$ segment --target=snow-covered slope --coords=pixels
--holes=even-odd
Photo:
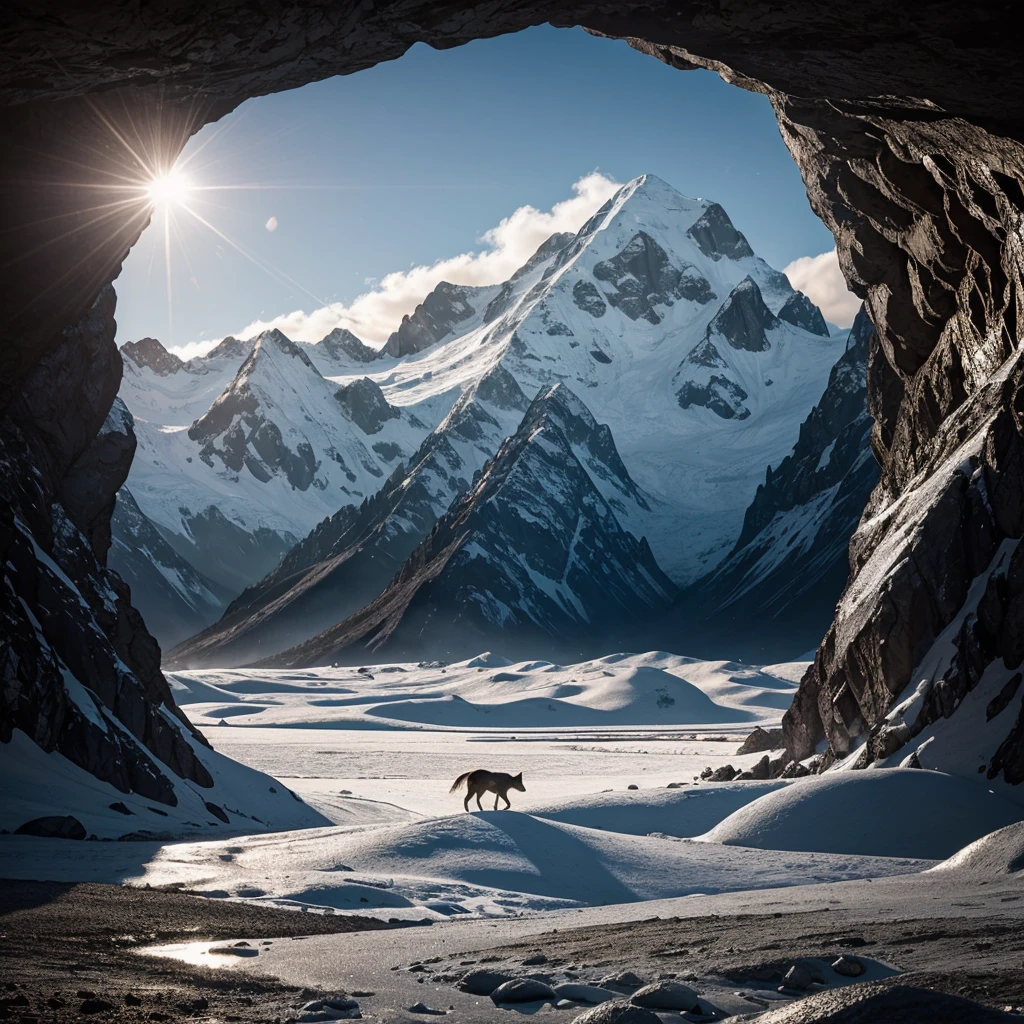
[[[321,358],[337,367],[341,353],[358,350],[331,335],[317,346],[297,346],[278,331],[267,331],[250,343],[227,339],[208,356],[182,365],[153,341],[139,359],[139,350],[123,351],[125,373],[120,394],[135,415],[139,446],[127,483],[139,507],[179,555],[232,594],[265,575],[298,540],[339,507],[369,497],[419,445],[429,428],[407,409],[392,408],[374,382],[355,370],[339,385],[323,377],[306,351],[328,346]]]
[[[387,656],[425,656],[431,652],[460,657],[485,645],[502,654],[529,648],[540,653],[576,651],[668,607],[677,590],[660,569],[647,544],[622,527],[616,511],[627,521],[640,518],[648,503],[622,463],[609,433],[565,385],[552,385],[536,397],[515,434],[505,442],[469,491],[456,500],[381,596],[353,616],[303,644],[269,660],[287,666],[325,663],[340,658],[363,658],[363,646]]]
[[[866,384],[871,323],[862,310],[849,333],[846,350],[833,367],[823,394],[800,427],[792,452],[769,468],[745,514],[742,532],[730,556],[709,574],[686,589],[677,608],[652,633],[648,642],[664,646],[670,636],[681,640],[688,651],[698,655],[735,657],[754,662],[793,656],[818,646],[849,575],[849,542],[879,475],[870,444],[872,421],[868,413]]]
[[[220,618],[231,596],[227,591],[201,574],[169,545],[151,521],[142,513],[128,488],[123,486],[118,493],[111,525],[111,546],[107,564],[130,586],[133,605],[142,613],[148,629],[165,650]]]
[[[416,403],[476,377],[500,361],[530,397],[551,383],[563,382],[583,398],[597,419],[608,425],[631,476],[652,498],[650,509],[633,529],[647,535],[657,560],[677,583],[686,584],[716,566],[736,543],[747,508],[767,465],[778,461],[792,446],[800,424],[823,389],[844,343],[820,332],[824,322],[808,313],[785,277],[758,258],[718,204],[688,198],[648,174],[624,186],[555,256],[521,276],[517,293],[487,306],[477,327],[473,316],[452,336],[401,361],[389,373],[383,388],[393,402]],[[810,330],[777,315],[788,305],[787,317],[805,321]]]
[[[373,377],[392,406],[414,409],[421,420],[439,424],[411,461],[359,512],[343,509],[309,536],[275,573],[240,598],[222,623],[174,656],[175,665],[228,664],[323,629],[327,594],[341,595],[338,619],[356,609],[348,598],[370,601],[517,424],[478,399],[482,382],[501,379],[501,390],[521,392],[524,404],[504,402],[504,412],[520,411],[527,400],[553,383],[566,382],[604,424],[643,500],[615,509],[623,528],[648,539],[656,561],[676,583],[686,583],[717,565],[736,542],[766,465],[777,463],[791,447],[844,342],[829,336],[820,312],[783,277],[756,256],[719,205],[687,198],[649,175],[625,186],[576,236],[553,236],[504,286],[479,289],[440,285],[392,339],[401,358],[385,353]],[[244,636],[259,639],[259,649],[237,641]]]

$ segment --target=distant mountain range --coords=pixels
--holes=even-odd
[[[764,577],[771,556],[792,567],[776,512],[830,521],[811,559],[838,595],[856,495],[870,481],[863,388],[833,402],[862,353],[778,272],[758,257],[718,204],[690,199],[649,174],[626,185],[575,235],[553,235],[508,282],[481,288],[441,283],[403,322],[379,354],[341,329],[309,346],[271,330],[250,341],[227,339],[206,357],[182,363],[151,338],[125,347],[122,397],[135,416],[140,448],[126,486],[136,510],[168,547],[205,579],[207,593],[235,597],[218,620],[206,600],[191,613],[196,633],[169,653],[174,666],[235,665],[258,660],[294,665],[328,660],[443,656],[486,647],[513,654],[533,646],[576,657],[671,616],[704,589],[723,609],[742,588],[732,575]],[[811,486],[796,482],[817,442],[831,433],[835,442]],[[867,467],[847,479],[845,497],[822,498],[824,486],[850,458]],[[164,630],[140,596],[139,604],[165,645],[182,639],[181,615]],[[143,566],[128,566],[116,543],[112,562],[136,589]],[[790,590],[781,586],[771,600],[790,605]],[[804,436],[820,399],[813,443]]]

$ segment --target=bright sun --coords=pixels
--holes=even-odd
[[[157,205],[174,205],[183,203],[187,197],[190,190],[188,180],[179,172],[172,170],[164,174],[154,177],[146,186],[144,191],[151,202]]]

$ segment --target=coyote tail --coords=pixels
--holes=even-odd
[[[457,778],[448,792],[452,793],[458,790],[468,778],[471,772],[465,772]]]

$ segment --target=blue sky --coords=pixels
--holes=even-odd
[[[611,185],[651,171],[686,194],[720,201],[759,254],[780,270],[798,258],[829,252],[835,241],[810,210],[799,174],[779,135],[768,100],[727,85],[710,72],[677,72],[619,42],[595,38],[581,31],[539,28],[442,52],[418,44],[402,58],[366,71],[249,102],[191,139],[182,158],[192,185],[230,187],[191,194],[188,205],[253,258],[248,258],[181,209],[173,212],[170,308],[168,304],[162,228],[155,220],[128,257],[117,283],[119,342],[152,334],[175,348],[241,331],[251,323],[330,304],[343,310],[391,274],[386,294],[361,300],[363,334],[380,336],[438,275],[406,272],[467,253],[505,249],[475,273],[498,273],[515,253],[515,230],[583,219]],[[295,333],[317,334],[325,319],[288,320]],[[484,236],[523,206],[531,206],[501,235]]]

